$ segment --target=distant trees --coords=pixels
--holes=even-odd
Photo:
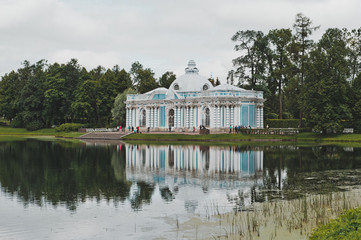
[[[361,91],[361,28],[352,30],[342,29],[328,29],[317,43],[313,42],[310,37],[320,26],[313,26],[312,21],[301,13],[296,15],[293,29],[274,29],[265,34],[259,31],[251,30],[238,31],[231,39],[236,42],[235,49],[240,54],[233,61],[236,70],[229,71],[228,82],[238,81],[239,86],[248,89],[262,90],[266,99],[265,106],[265,115],[276,112],[281,119],[284,112],[300,118],[299,126],[303,126],[302,118],[306,116],[309,126],[323,132],[332,131],[338,131],[347,123],[352,122],[357,129],[357,123],[361,123],[361,101],[359,96]]]
[[[165,73],[159,78],[159,83],[160,87],[163,87],[168,89],[173,81],[176,79],[176,75],[172,72],[169,72],[169,71]]]
[[[159,86],[155,78],[152,70],[148,68],[144,69],[142,65],[138,62],[133,63],[131,70],[128,72],[117,65],[110,69],[105,69],[101,65],[89,71],[79,65],[77,59],[71,59],[68,63],[64,64],[55,63],[49,65],[44,59],[32,65],[29,61],[24,61],[23,66],[19,69],[6,74],[1,78],[0,85],[0,116],[11,121],[12,127],[25,127],[30,130],[40,129],[41,128],[68,122],[78,122],[100,127],[112,125],[124,120],[118,116],[112,115],[115,99],[118,94],[125,93],[131,93],[127,89],[135,87],[140,94],[151,90]],[[165,73],[166,78],[162,80],[162,84],[167,84],[175,78],[174,73]],[[124,116],[125,110],[121,110]],[[133,89],[132,93],[136,93]]]

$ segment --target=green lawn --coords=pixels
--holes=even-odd
[[[57,132],[55,129],[51,128],[43,129],[35,131],[29,131],[24,128],[17,128],[5,127],[1,126],[0,129],[0,135],[15,136],[48,136],[67,137],[78,137],[84,134],[85,133],[73,132]]]
[[[270,140],[294,141],[301,142],[361,142],[361,134],[342,134],[324,135],[316,133],[301,133],[293,135],[257,135],[235,134],[220,134],[198,135],[176,134],[132,134],[125,137],[124,140],[164,141],[215,141],[219,142],[228,141],[239,141],[256,140],[256,139],[269,141]]]

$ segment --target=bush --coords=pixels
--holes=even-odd
[[[293,115],[291,113],[287,112],[283,112],[282,114],[282,118],[285,119],[294,119]]]
[[[38,130],[43,128],[44,126],[44,125],[41,121],[37,120],[33,120],[35,121],[32,121],[26,124],[25,127],[27,130],[32,131]]]
[[[84,127],[84,124],[78,123],[66,123],[62,124],[58,127],[56,127],[56,131],[59,132],[63,132],[78,131],[79,128]]]
[[[323,225],[317,228],[311,233],[310,240],[321,239],[326,239],[349,240],[357,240],[361,239],[361,207],[355,209],[347,211],[343,214],[337,218],[333,220],[331,220],[329,224]]]
[[[266,115],[266,119],[278,119],[278,114],[274,113],[267,113]]]
[[[265,126],[269,125],[267,126],[270,128],[298,128],[299,122],[299,120],[297,119],[266,119],[265,122]]]
[[[14,128],[20,128],[24,127],[24,124],[22,118],[19,116],[17,116],[11,121],[10,126]]]

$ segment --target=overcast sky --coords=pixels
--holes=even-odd
[[[280,28],[292,28],[296,14],[301,12],[312,20],[315,25],[322,25],[313,37],[318,38],[329,28],[335,27],[352,29],[361,27],[361,0],[203,0],[47,0],[0,0],[0,76],[19,68],[24,60],[28,60],[32,63],[44,58],[50,62],[66,63],[72,58],[78,59],[80,64],[90,70],[99,65],[110,69],[117,64],[128,71],[132,62],[139,61],[145,68],[152,68],[157,78],[167,71],[172,71],[178,76],[183,73],[189,59],[195,60],[201,75],[218,77],[222,82],[226,81],[227,72],[232,69],[232,61],[237,55],[233,48],[235,43],[230,40],[233,34],[239,30],[260,30],[266,33],[271,29]]]

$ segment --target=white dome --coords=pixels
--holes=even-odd
[[[191,60],[188,62],[188,66],[185,70],[185,74],[179,77],[171,84],[169,89],[173,90],[177,92],[198,92],[212,89],[213,87],[211,83],[209,82],[207,78],[198,74],[199,70],[196,67],[195,61]]]

